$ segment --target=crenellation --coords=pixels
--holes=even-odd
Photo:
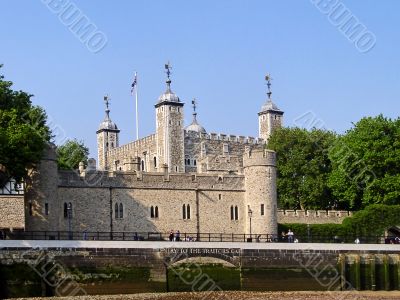
[[[317,224],[332,223],[339,224],[347,217],[352,216],[353,213],[349,211],[345,211],[327,210],[329,211],[321,210],[277,210],[278,218],[278,223],[292,223],[313,224]]]

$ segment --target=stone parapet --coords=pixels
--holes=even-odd
[[[353,215],[353,213],[349,211],[325,210],[277,210],[278,218],[278,223],[292,223],[315,224],[321,224],[330,223],[341,224],[345,217],[349,217]]]

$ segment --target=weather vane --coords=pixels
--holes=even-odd
[[[194,113],[196,113],[197,102],[195,97],[192,101],[192,102]]]
[[[104,96],[104,100],[106,107],[107,110],[109,110],[109,106],[110,98],[108,94]]]
[[[266,82],[267,80],[268,93],[267,91],[268,99],[271,100],[271,94],[272,96],[271,87],[271,82],[272,78],[271,78],[270,74],[267,74],[265,77]]]
[[[169,60],[167,64],[165,64],[166,73],[168,78],[169,81],[170,77],[171,71],[172,68],[170,63]]]

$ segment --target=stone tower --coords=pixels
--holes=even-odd
[[[257,234],[261,233],[277,234],[277,192],[276,181],[277,177],[276,172],[276,152],[269,150],[251,150],[244,154],[243,164],[244,162],[245,188],[245,194],[246,234]]]
[[[104,99],[106,107],[105,111],[106,115],[104,121],[100,124],[99,128],[96,133],[97,135],[97,144],[98,154],[99,170],[107,170],[112,163],[107,160],[107,151],[108,151],[119,146],[119,133],[120,131],[115,123],[110,119],[109,100],[110,100],[108,96],[105,96]]]
[[[171,84],[170,73],[171,68],[168,62],[165,66],[167,77],[167,90],[159,98],[157,104],[155,105],[156,113],[156,126],[157,160],[157,171],[161,172],[164,164],[168,165],[169,171],[172,172],[185,172],[184,155],[184,105],[179,98],[171,89]]]
[[[44,150],[42,158],[37,168],[33,170],[29,179],[31,187],[27,192],[25,199],[25,228],[35,228],[35,230],[49,230],[49,223],[53,226],[59,226],[61,218],[60,212],[61,207],[57,199],[57,192],[59,175],[58,170],[56,148],[55,144],[48,144]]]
[[[265,78],[267,82],[268,90],[267,94],[268,96],[266,103],[262,107],[261,112],[258,113],[259,119],[259,137],[263,139],[267,143],[269,138],[275,129],[282,127],[283,121],[283,116],[284,112],[279,109],[272,101],[271,94],[272,96],[271,87],[271,78],[269,74]]]

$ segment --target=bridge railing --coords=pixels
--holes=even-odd
[[[182,241],[189,242],[193,241],[210,242],[263,242],[302,243],[352,243],[375,244],[400,244],[400,238],[396,237],[372,236],[335,236],[325,235],[327,236],[313,235],[301,236],[295,235],[291,237],[287,236],[282,237],[274,234],[244,234],[222,233],[180,233],[178,237],[175,231],[172,236],[170,233],[152,232],[115,232],[63,231],[15,231],[13,232],[4,232],[0,235],[0,239],[19,240],[82,240],[117,241]]]

